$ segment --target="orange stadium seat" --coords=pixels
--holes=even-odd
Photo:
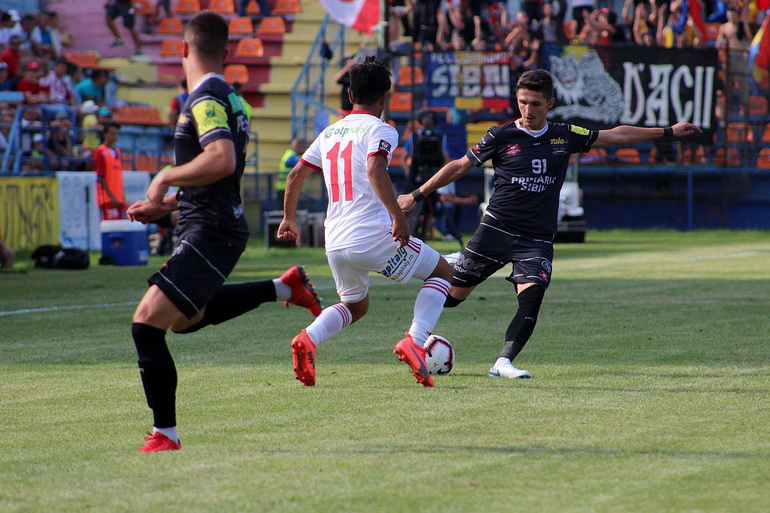
[[[229,31],[230,35],[251,36],[254,30],[252,22],[249,17],[236,17],[229,20]]]
[[[283,35],[286,31],[285,20],[279,16],[270,16],[262,19],[259,25],[257,32],[260,35],[264,35],[268,34],[275,35]]]
[[[237,82],[243,84],[249,84],[249,79],[248,70],[246,66],[242,64],[231,64],[224,67],[224,75],[225,81],[231,84]]]
[[[175,39],[167,39],[163,40],[160,52],[160,57],[182,57],[183,51],[183,40],[174,38]]]
[[[708,41],[712,42],[716,40],[721,23],[717,22],[709,22],[705,24],[706,28],[706,32],[704,35]]]
[[[135,155],[135,168],[140,171],[144,171],[155,172],[160,170],[159,162],[159,157],[156,155]]]
[[[641,161],[638,149],[634,148],[620,148],[616,150],[615,155],[617,159],[623,162],[630,163],[639,163]]]
[[[753,142],[753,134],[750,124],[743,122],[730,122],[727,127],[726,134],[727,138],[727,142],[736,143]]]
[[[765,96],[757,95],[752,95],[749,97],[748,108],[748,116],[764,116],[768,114],[768,101]]]
[[[96,69],[101,67],[99,63],[99,54],[94,51],[77,52],[75,51],[65,51],[63,54],[67,61],[78,66],[79,67],[85,69]]]
[[[723,165],[726,164],[729,166],[738,166],[740,162],[740,157],[737,149],[733,148],[728,148],[725,154],[725,148],[718,148],[715,153],[715,157],[714,159],[715,163]]]
[[[233,0],[212,0],[209,4],[208,9],[221,14],[235,14],[235,8]]]
[[[765,125],[765,126],[761,140],[763,144],[763,146],[769,144],[770,144],[770,123],[769,123]]]
[[[234,56],[240,58],[253,58],[262,57],[264,54],[264,48],[261,40],[257,38],[243,38],[238,43],[236,47]]]
[[[398,75],[398,84],[402,86],[408,86],[412,84],[412,71],[414,71],[414,80],[416,84],[420,84],[424,82],[424,76],[423,71],[421,67],[403,66],[405,67],[400,68]]]
[[[770,148],[763,148],[759,153],[757,163],[757,169],[770,169]]]
[[[250,0],[250,1],[247,5],[246,10],[246,14],[254,16],[262,14],[258,4],[256,0]]]
[[[296,14],[301,12],[301,5],[299,0],[277,0],[277,1],[272,11],[274,15],[275,14],[285,15],[290,14]]]
[[[177,14],[184,14],[186,15],[199,13],[200,9],[200,4],[198,0],[176,0],[176,1],[173,7],[173,12]]]
[[[121,156],[122,170],[129,171],[133,170],[133,164],[134,158],[132,153],[122,152]]]
[[[412,107],[412,94],[408,92],[395,92],[390,95],[389,107],[391,111],[402,112],[410,112]]]
[[[134,8],[136,13],[142,15],[147,16],[153,14],[153,7],[152,3],[148,0],[134,0]]]
[[[179,18],[175,17],[166,17],[161,20],[156,28],[156,33],[162,35],[182,35],[184,29],[184,25],[183,21]]]

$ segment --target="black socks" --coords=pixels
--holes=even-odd
[[[132,335],[137,349],[139,370],[148,405],[152,409],[154,417],[154,426],[159,428],[172,427],[176,426],[175,403],[175,395],[177,384],[177,374],[174,362],[165,341],[165,330],[139,323],[132,323]]]

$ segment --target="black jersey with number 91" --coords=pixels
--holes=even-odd
[[[494,189],[486,211],[514,232],[533,236],[552,238],[556,232],[560,190],[564,181],[571,154],[588,150],[598,136],[598,132],[573,125],[548,122],[544,129],[533,132],[519,126],[517,122],[511,122],[503,125],[492,127],[477,144],[466,153],[472,163],[479,165],[491,159],[494,169]]]
[[[176,127],[174,139],[174,150],[175,166],[185,164],[201,154],[206,145],[223,138],[232,140],[235,149],[236,165],[234,173],[216,182],[201,186],[184,186],[178,191],[179,217],[180,226],[192,222],[214,227],[221,231],[248,234],[240,192],[240,183],[245,165],[245,154],[248,141],[249,120],[240,98],[219,74],[209,74],[203,78],[191,93],[183,108]]]

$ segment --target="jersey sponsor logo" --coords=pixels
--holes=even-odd
[[[521,190],[523,191],[540,193],[545,191],[556,182],[556,177],[552,176],[542,175],[541,176],[529,177],[517,177],[515,176],[511,178],[511,184],[518,184]]]
[[[518,144],[513,144],[508,147],[506,151],[506,154],[512,156],[517,154],[521,151]]]
[[[579,135],[589,135],[590,131],[589,130],[579,126],[574,125],[570,125],[570,131],[571,131]]]
[[[192,107],[192,114],[198,126],[199,136],[202,136],[213,130],[222,128],[229,129],[227,114],[224,106],[213,100],[204,100]]]
[[[367,127],[366,126],[354,127],[340,127],[334,128],[333,126],[326,129],[324,133],[325,138],[329,138],[335,136],[344,137],[348,135],[358,134],[366,131]]]
[[[550,144],[553,145],[566,145],[568,141],[562,138],[553,138],[555,139],[550,139]]]
[[[550,261],[547,260],[547,259],[542,259],[541,264],[541,265],[543,268],[547,273],[551,273],[552,271],[552,267]]]
[[[385,151],[389,153],[390,153],[391,149],[391,144],[384,140],[380,140],[378,149],[381,151]]]
[[[241,99],[235,92],[228,94],[228,99],[232,109],[234,113],[240,112],[245,110]]]

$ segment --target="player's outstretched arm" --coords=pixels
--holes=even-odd
[[[287,176],[284,198],[284,216],[278,228],[277,234],[278,238],[284,240],[299,241],[300,233],[300,229],[296,219],[296,213],[302,187],[304,180],[316,171],[299,161]]]
[[[683,137],[702,132],[700,128],[688,122],[679,122],[671,127],[659,128],[661,127],[649,128],[621,125],[611,129],[605,130],[600,130],[597,138],[592,146],[618,145],[631,144],[652,140],[664,137]]]
[[[467,156],[449,162],[440,169],[436,174],[414,191],[398,196],[398,202],[399,206],[403,212],[410,212],[423,197],[448,184],[455,181],[465,174],[474,167],[473,163],[469,160]]]

